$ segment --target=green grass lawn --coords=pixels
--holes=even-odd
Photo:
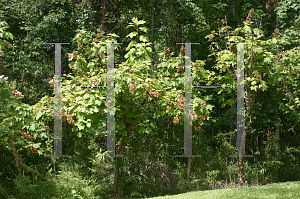
[[[151,199],[211,199],[209,198],[216,199],[285,199],[289,198],[294,199],[300,199],[300,181],[296,181],[294,182],[290,182],[271,184],[263,186],[252,187],[238,188],[231,188],[214,190],[202,191],[197,191],[181,194],[169,196],[155,197]]]

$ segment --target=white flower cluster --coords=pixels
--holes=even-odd
[[[197,120],[197,116],[194,110],[192,110],[191,112],[190,110],[190,115],[192,120],[194,121]]]
[[[135,91],[136,85],[134,84],[132,84],[129,89],[129,92],[132,93]]]
[[[174,125],[180,124],[179,123],[179,118],[177,116],[173,118],[173,121]]]
[[[175,102],[174,104],[176,108],[177,107],[179,109],[183,110],[184,108],[184,99],[183,95],[179,94],[178,93],[179,99],[178,98],[179,102]]]
[[[11,94],[15,97],[24,97],[24,95],[22,95],[22,93],[16,90],[12,90]]]

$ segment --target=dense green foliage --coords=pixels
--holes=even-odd
[[[176,194],[194,190],[203,190],[300,180],[299,156],[300,88],[299,75],[300,63],[299,56],[300,30],[299,1],[281,0],[238,1],[230,0],[218,1],[182,0],[178,1],[164,0],[137,1],[107,0],[74,1],[70,0],[12,1],[5,0],[0,3],[0,155],[0,198],[136,198]],[[231,158],[227,156],[236,153],[236,88],[220,88],[214,89],[192,88],[192,99],[193,155],[201,155],[193,158],[175,157],[184,153],[184,100],[185,92],[184,49],[177,43],[201,42],[197,45],[192,45],[192,75],[193,85],[236,85],[237,52],[236,43],[244,43],[245,83],[245,118],[246,152],[255,158]],[[62,98],[63,154],[72,156],[68,158],[45,157],[53,153],[54,133],[54,78],[53,72],[54,48],[46,42],[67,42],[71,44],[62,46]],[[107,85],[107,42],[124,43],[115,45],[114,93],[116,154],[124,157],[106,157],[106,141],[107,91],[103,86]],[[96,85],[102,85],[97,88],[88,88]],[[77,84],[84,88],[73,88]]]

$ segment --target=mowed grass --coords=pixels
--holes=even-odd
[[[261,186],[252,187],[236,188],[231,188],[214,190],[200,191],[189,192],[187,193],[169,196],[155,197],[151,199],[289,199],[287,198],[296,199],[300,199],[300,181],[293,182],[278,183]]]

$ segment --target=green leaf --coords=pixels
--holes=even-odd
[[[124,139],[123,139],[125,143],[128,143],[129,142],[129,138],[128,137],[124,137]]]
[[[119,37],[119,36],[113,33],[108,33],[110,34],[106,34],[113,37]]]
[[[6,128],[4,124],[0,123],[0,131],[1,131]]]
[[[134,113],[132,109],[127,113],[128,118],[129,117],[134,117]]]
[[[131,117],[127,117],[126,120],[127,123],[132,123],[133,121]]]
[[[42,138],[47,138],[48,137],[45,133],[41,133],[40,136]]]
[[[132,17],[132,21],[134,24],[138,24],[138,20],[135,16],[133,19]]]
[[[136,196],[134,195],[140,196],[142,195],[138,192],[137,191],[133,191],[131,194],[131,196]]]
[[[244,28],[244,32],[247,33],[251,33],[251,28],[247,25],[245,25]]]
[[[134,25],[128,25],[126,28],[130,27],[134,27]]]
[[[40,111],[37,113],[36,120],[37,120],[43,115],[42,111]]]
[[[35,131],[35,123],[34,123],[30,126],[30,130]]]
[[[33,147],[38,148],[40,147],[41,143],[36,143],[32,145]]]
[[[145,130],[145,128],[141,127],[143,128],[139,128],[138,131],[140,133],[144,132]]]
[[[125,37],[128,37],[133,38],[133,37],[138,35],[138,33],[136,32],[132,32]]]
[[[76,102],[82,101],[82,97],[80,96],[79,96],[75,98]]]
[[[147,28],[145,27],[139,27],[139,31],[140,30],[144,32],[147,33]]]
[[[100,110],[96,107],[94,107],[94,112],[98,113],[99,111]]]
[[[143,42],[147,42],[148,41],[147,37],[146,37],[143,35],[142,34],[139,38],[139,40]]]
[[[256,90],[258,86],[256,85],[252,86],[249,88],[252,90]]]
[[[121,130],[121,134],[124,136],[128,135],[127,134],[127,131],[125,130]]]
[[[136,23],[139,25],[146,23],[146,22],[147,21],[141,20]]]
[[[153,123],[150,123],[150,127],[153,129],[157,128],[156,127]]]
[[[80,129],[78,130],[81,130],[85,128],[84,124],[82,123],[80,123],[78,128]]]
[[[101,102],[98,100],[96,100],[95,103],[97,105],[101,105]]]
[[[82,68],[81,67],[81,63],[78,61],[75,62],[75,67],[78,69]]]
[[[89,62],[91,63],[88,63],[87,68],[91,68],[90,67],[92,68],[95,64],[93,62]]]
[[[91,127],[91,123],[88,123],[86,124],[89,129]]]
[[[213,110],[211,109],[215,106],[208,104],[207,103],[206,109],[209,110]]]
[[[85,93],[87,94],[84,94],[83,99],[88,99],[89,98],[89,94]]]

